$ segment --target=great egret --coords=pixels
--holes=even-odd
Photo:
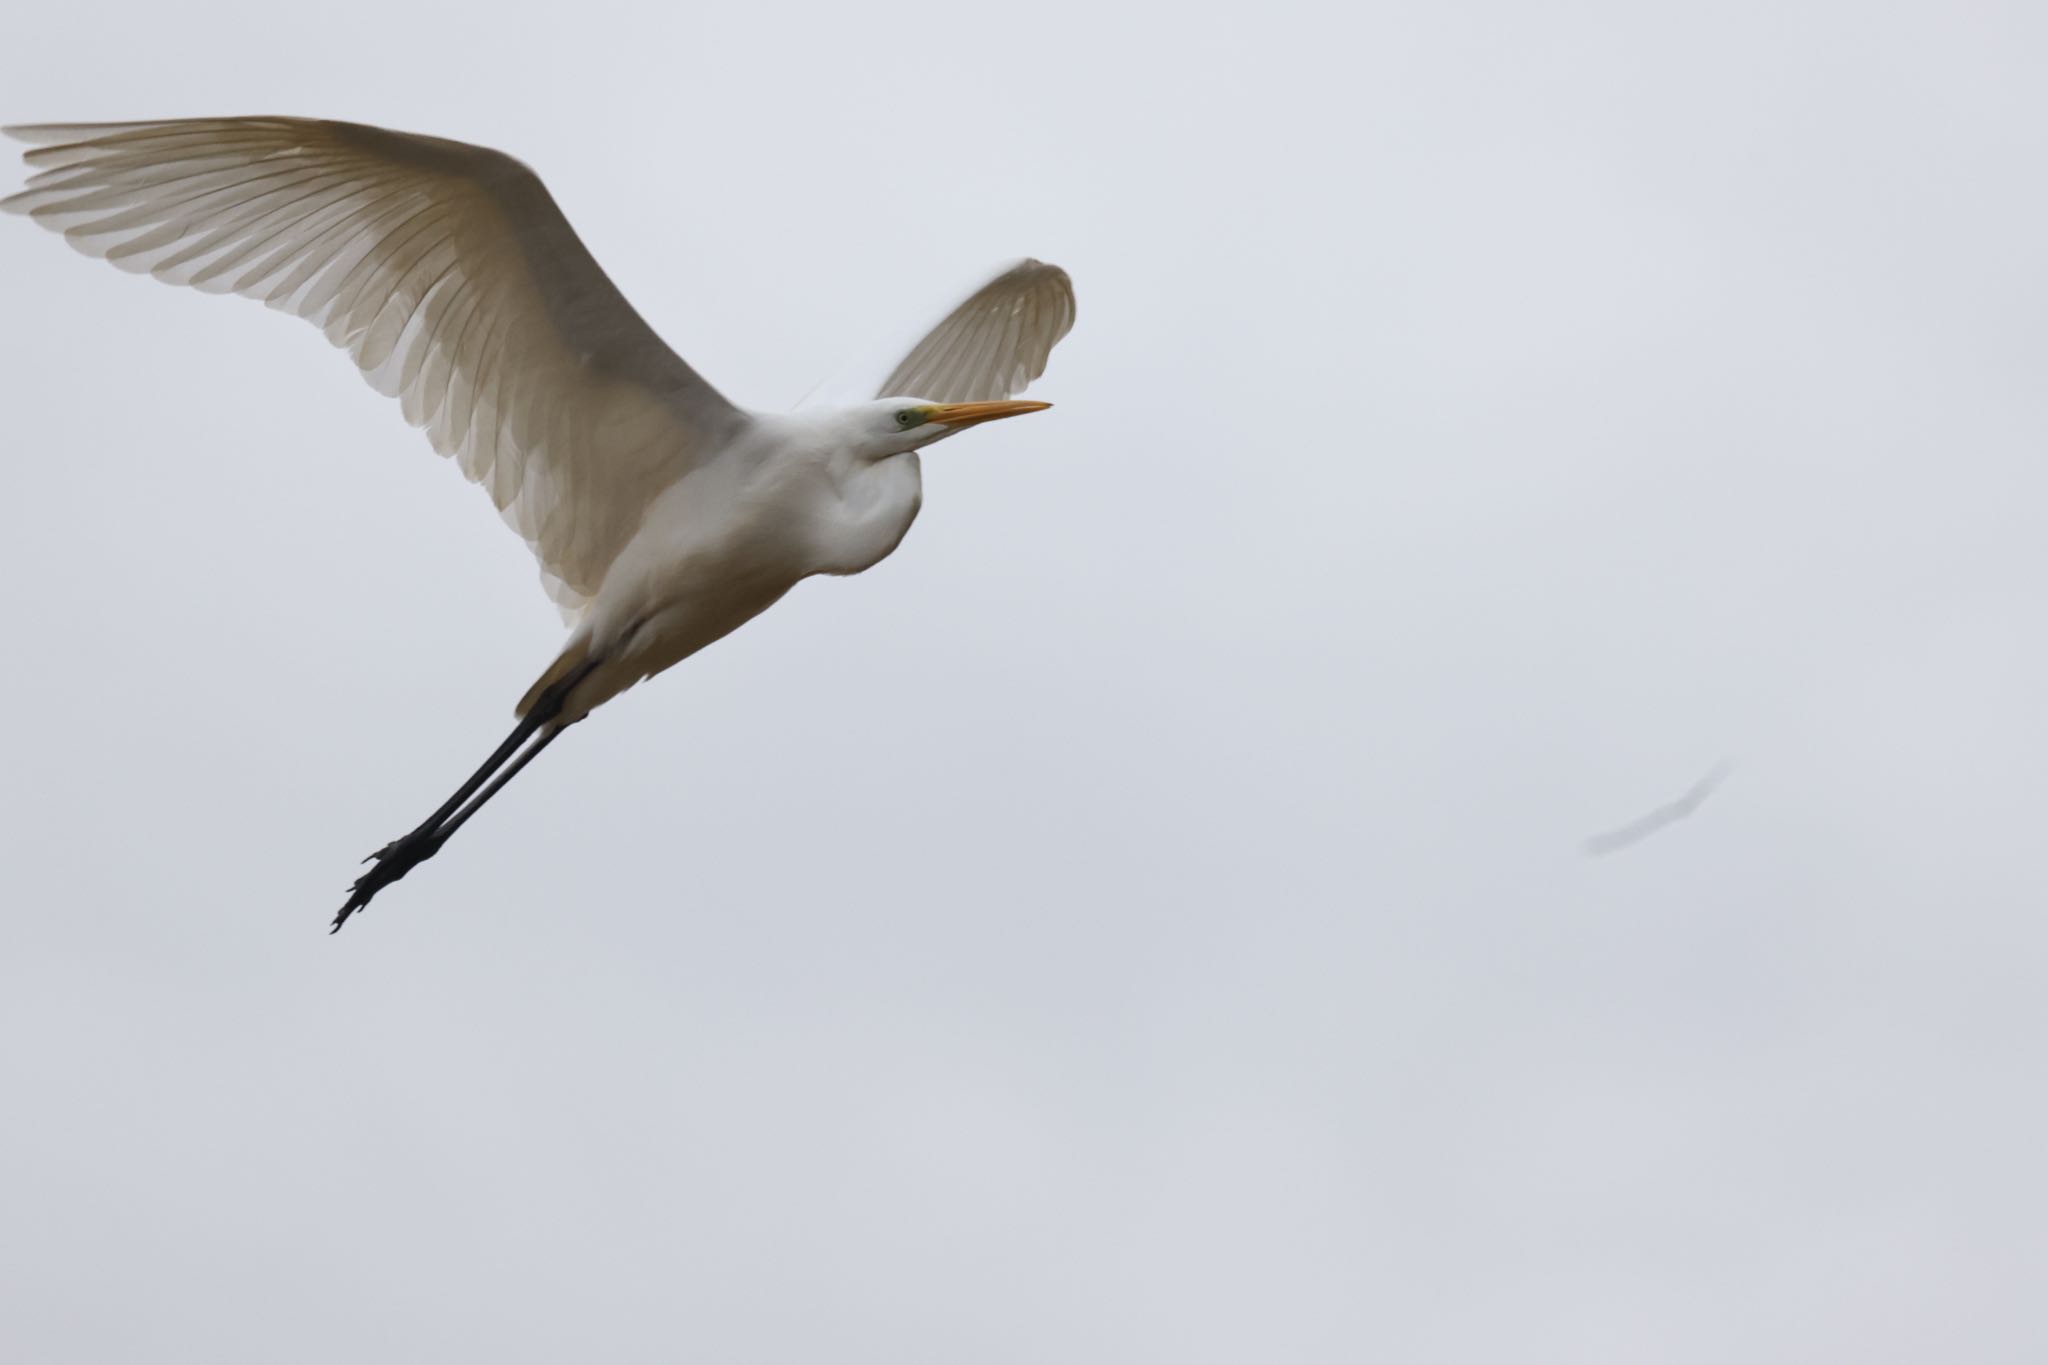
[[[314,322],[490,497],[539,558],[544,583],[573,626],[565,647],[517,703],[518,725],[483,765],[425,822],[377,852],[333,922],[333,929],[429,856],[535,756],[598,705],[732,632],[812,574],[858,574],[895,550],[921,507],[919,450],[972,425],[1049,407],[1011,399],[1037,377],[1075,317],[1071,282],[1063,270],[1027,258],[1001,271],[942,318],[859,404],[778,415],[744,410],[724,398],[658,338],[599,268],[531,169],[493,149],[359,125],[288,117],[11,127],[36,175],[0,206],[60,231],[80,250],[167,281],[258,298]]]

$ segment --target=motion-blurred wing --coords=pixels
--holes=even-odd
[[[602,272],[536,176],[518,161],[490,149],[352,124],[285,118],[236,118],[147,123],[26,126],[5,131],[35,145],[23,158],[38,172],[1,206],[62,232],[77,249],[170,282],[253,297],[317,323],[433,443],[478,483],[537,553],[550,594],[571,611],[592,595],[654,495],[690,471],[743,417],[657,337]]]
[[[915,345],[872,396],[918,397],[938,402],[990,401],[1015,397],[1042,375],[1053,346],[1070,331],[1076,316],[1072,281],[1062,268],[1026,258],[1003,269],[952,310]]]

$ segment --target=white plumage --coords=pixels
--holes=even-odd
[[[35,174],[1,206],[60,232],[81,251],[176,284],[259,299],[314,322],[494,503],[537,554],[547,588],[575,627],[562,654],[520,702],[521,727],[439,813],[380,853],[335,924],[434,850],[538,750],[604,700],[728,633],[810,574],[859,572],[895,548],[922,501],[917,450],[968,425],[1045,406],[1007,401],[1042,374],[1051,350],[1075,320],[1071,283],[1062,269],[1027,259],[1004,268],[939,321],[871,392],[892,400],[773,416],[736,407],[658,338],[596,264],[533,171],[496,150],[354,124],[286,117],[12,127]]]

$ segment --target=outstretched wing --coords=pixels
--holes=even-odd
[[[1076,316],[1072,283],[1064,269],[1028,258],[1005,267],[940,320],[909,352],[876,391],[875,397],[918,397],[940,402],[994,401],[1013,397],[1042,375],[1053,346],[1070,331]]]
[[[550,595],[572,612],[593,594],[653,496],[689,472],[745,418],[668,348],[603,274],[533,171],[506,155],[476,146],[340,122],[268,117],[15,127],[4,131],[34,145],[23,157],[37,172],[1,208],[31,216],[87,253],[170,282],[253,297],[313,321],[471,479],[481,484],[539,557]]]
[[[1064,269],[1025,258],[1000,268],[927,329],[894,333],[895,341],[863,349],[865,357],[840,367],[811,390],[798,406],[807,408],[862,402],[881,397],[914,397],[939,402],[994,401],[1014,397],[1042,374],[1052,348],[1071,328],[1076,317],[1072,283]],[[899,362],[890,359],[909,347]]]

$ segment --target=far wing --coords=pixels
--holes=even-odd
[[[145,123],[26,126],[5,131],[35,145],[24,158],[38,172],[0,208],[29,215],[87,253],[173,283],[252,297],[315,322],[443,453],[479,484],[535,551],[552,597],[572,611],[592,594],[654,495],[689,473],[744,417],[661,341],[605,276],[533,172],[509,156],[481,147],[346,123],[288,118],[228,118]]]
[[[940,320],[909,352],[876,391],[874,397],[917,397],[939,402],[993,401],[1013,397],[1042,375],[1053,346],[1070,331],[1076,316],[1072,283],[1064,269],[1028,258],[1004,268]]]
[[[798,406],[808,408],[860,403],[879,397],[917,397],[939,402],[991,401],[1014,397],[1042,374],[1053,346],[1072,328],[1076,312],[1071,280],[1063,269],[1030,258],[1007,264],[964,291],[965,297],[925,327],[894,331],[881,343],[863,348],[863,357],[840,367],[806,395]]]

